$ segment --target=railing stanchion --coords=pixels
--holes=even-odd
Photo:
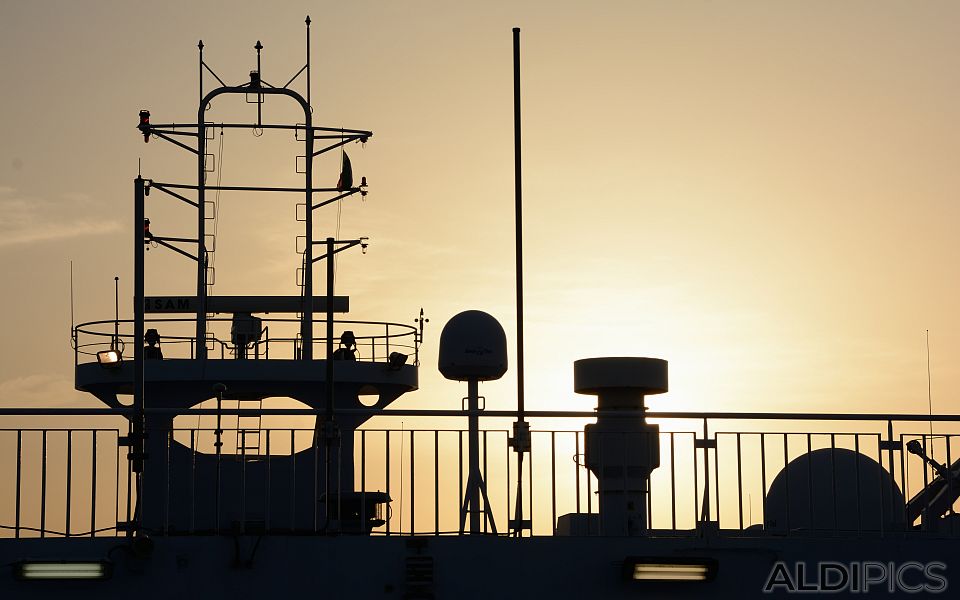
[[[766,464],[765,433],[760,433],[760,446],[761,468],[761,496],[762,522],[766,523],[766,497],[767,493],[766,474]]]
[[[22,468],[22,430],[17,430],[17,447],[16,468],[15,515],[15,538],[20,538],[21,504]]]
[[[887,427],[888,470],[891,478],[888,501],[889,510],[886,512],[891,518],[891,522],[894,512],[894,496],[897,491],[896,488],[894,464],[894,429],[892,420],[887,420]],[[878,456],[878,463],[882,464],[882,458]],[[924,468],[925,474],[928,470]]]
[[[556,483],[556,431],[551,431],[551,518],[551,532],[556,536],[557,528]]]
[[[385,482],[386,492],[389,497],[390,494],[390,439],[389,430],[385,430]],[[391,533],[391,523],[392,511],[389,510],[386,521],[386,534],[388,537]],[[402,528],[402,520],[401,522],[401,530]]]
[[[163,532],[166,536],[169,531],[169,511],[171,492],[171,445],[173,441],[173,429],[171,420],[171,428],[165,432],[165,479],[164,484],[165,488]]]
[[[705,417],[703,420],[703,437],[704,443],[703,450],[704,462],[703,466],[704,488],[703,511],[702,510],[701,522],[709,522],[711,514],[710,492],[709,459],[709,448],[706,444],[708,437],[708,421]]]
[[[47,475],[47,430],[42,430],[42,463],[41,486],[40,526],[40,537],[45,538],[46,510],[46,497]]]
[[[790,491],[790,477],[787,468],[789,460],[788,444],[789,446],[788,434],[784,433],[783,436],[784,479],[785,483],[785,529],[788,533],[790,530],[790,500],[791,496]]]
[[[414,465],[415,453],[414,449],[415,431],[411,429],[410,432],[410,454],[409,458],[410,470],[410,536],[414,535],[416,531],[415,528],[415,470]]]
[[[360,462],[361,480],[361,494],[360,521],[361,533],[365,533],[367,520],[366,511],[366,430],[360,430],[361,450],[361,458]]]
[[[65,536],[70,538],[71,526],[72,487],[72,430],[67,430],[66,475],[65,522]]]
[[[814,529],[814,510],[813,479],[813,461],[811,457],[812,449],[812,434],[808,432],[806,435],[807,447],[807,466],[808,478],[807,482],[808,488],[807,492],[808,498],[808,526],[810,529]]]
[[[835,458],[836,442],[834,433],[830,433],[831,462],[831,478],[833,509],[833,528],[835,532],[839,530],[839,520],[837,500],[836,462]]]
[[[272,469],[271,452],[271,435],[272,429],[266,429],[264,432],[266,439],[266,471],[265,496],[264,530],[270,533],[271,498]]]
[[[699,453],[697,452],[696,441],[696,433],[693,433],[693,450],[692,454],[693,458],[693,478],[694,482],[693,489],[693,495],[694,501],[693,505],[694,515],[693,523],[695,528],[699,531],[700,514],[698,504],[700,491],[699,472]]]
[[[575,496],[575,507],[577,515],[581,514],[581,501],[580,478],[580,432],[574,431],[575,445],[575,453],[573,457],[575,477],[575,487],[576,491]]]
[[[585,474],[586,480],[587,502],[587,514],[592,516],[592,475],[588,470]],[[588,516],[587,524],[588,522],[587,532],[588,536],[592,534],[592,529],[591,524],[593,518]],[[598,525],[602,523],[602,514],[598,518]],[[596,535],[600,535],[599,527]],[[585,447],[587,443],[585,438],[584,442]],[[585,463],[586,465],[586,458]]]
[[[738,506],[738,521],[740,531],[744,530],[743,512],[743,487],[742,462],[741,433],[737,432],[736,435],[737,461],[737,472],[738,494],[739,499]]]
[[[854,434],[855,468],[856,491],[857,503],[856,501],[857,511],[857,532],[859,536],[862,532],[862,501],[861,490],[860,467],[859,434]]]
[[[190,429],[190,436],[191,461],[190,488],[190,519],[189,532],[194,534],[195,526],[196,500],[196,436],[197,430]],[[199,418],[198,425],[199,427]]]
[[[90,521],[91,537],[95,537],[96,533],[96,510],[97,488],[97,429],[91,429],[91,446],[92,444],[91,455],[91,516]]]
[[[290,528],[292,532],[296,530],[296,471],[296,456],[297,456],[295,440],[295,431],[292,427],[290,430],[290,443],[291,465],[291,490],[290,501],[291,505],[290,512]]]
[[[670,470],[671,492],[671,521],[672,529],[676,531],[676,491],[675,468],[675,432],[670,432]]]

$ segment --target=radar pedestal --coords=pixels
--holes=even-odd
[[[506,337],[502,327],[494,317],[482,311],[471,310],[457,314],[445,325],[441,333],[439,348],[439,369],[442,375],[448,379],[468,382],[467,404],[468,418],[468,476],[460,513],[460,534],[464,533],[469,516],[469,534],[481,534],[481,513],[485,518],[492,534],[497,533],[480,465],[479,430],[479,382],[499,379],[507,370]]]
[[[574,386],[576,393],[598,395],[597,423],[585,426],[585,453],[586,465],[599,481],[600,535],[617,536],[644,535],[648,528],[649,476],[660,464],[659,427],[646,422],[643,413],[646,409],[644,395],[664,393],[668,388],[667,362],[659,358],[595,358],[579,360],[574,363]],[[640,411],[637,415],[623,416],[623,411]]]

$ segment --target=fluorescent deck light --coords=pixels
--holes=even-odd
[[[71,580],[94,579],[105,579],[109,577],[111,572],[110,563],[103,561],[23,561],[15,564],[15,573],[19,579],[48,579]]]
[[[705,581],[713,579],[717,570],[717,561],[710,558],[687,558],[683,557],[673,558],[662,557],[652,558],[642,558],[630,557],[624,563],[624,574],[627,579],[638,581]]]

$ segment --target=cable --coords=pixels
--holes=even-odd
[[[0,529],[17,530],[28,531],[46,534],[51,534],[66,537],[86,537],[95,534],[115,529],[116,526],[105,527],[89,531],[69,534],[62,532],[49,529],[43,529],[24,526],[19,526],[19,527],[0,524]]]

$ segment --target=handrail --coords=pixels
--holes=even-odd
[[[701,536],[708,529],[722,536],[926,536],[930,531],[956,537],[960,532],[937,514],[908,513],[931,483],[927,466],[909,448],[908,441],[922,439],[931,458],[952,465],[950,449],[960,442],[959,433],[893,432],[892,422],[960,422],[960,415],[784,413],[650,412],[647,417],[692,420],[771,420],[871,421],[891,426],[888,433],[805,428],[801,431],[708,431],[662,431],[658,437],[663,463],[649,477],[645,500],[649,536]],[[172,479],[144,491],[157,504],[148,521],[153,534],[230,535],[234,530],[221,527],[224,518],[242,527],[257,525],[260,535],[329,534],[325,524],[301,515],[300,508],[322,503],[321,489],[298,477],[296,467],[321,451],[314,427],[260,427],[255,447],[239,442],[219,448],[220,433],[252,431],[243,427],[204,426],[194,418],[195,426],[174,426],[168,421],[152,430],[155,439],[180,450],[156,453],[150,467]],[[7,441],[16,441],[15,509],[0,511],[0,528],[16,538],[41,536],[92,537],[114,530],[116,535],[141,522],[120,518],[124,507],[133,506],[130,468],[123,468],[128,440],[121,427],[40,427],[34,422],[24,428],[0,428]],[[421,427],[374,427],[353,431],[348,476],[361,500],[361,510],[376,510],[376,520],[360,519],[369,535],[438,535],[458,532],[455,521],[464,496],[464,472],[455,468],[441,478],[441,462],[448,459],[463,465],[465,426],[426,423]],[[603,435],[626,453],[631,442],[628,432],[594,432],[594,463],[583,460],[591,432],[550,426],[532,430],[531,445],[542,458],[521,481],[538,500],[530,503],[529,536],[617,536],[604,526],[602,486],[595,473],[606,473],[603,447],[595,436]],[[511,514],[510,474],[509,429],[494,424],[482,431],[483,476],[491,492],[492,512],[499,524]],[[852,468],[857,499],[842,511],[811,493],[823,481],[837,488],[841,477],[849,479]],[[313,409],[219,410],[147,409],[145,413],[238,414],[321,414]],[[0,415],[45,414],[130,414],[132,409],[46,409],[0,408]],[[816,476],[785,476],[799,456],[831,453]],[[339,412],[418,416],[464,416],[468,411],[358,409]],[[216,494],[172,495],[170,482],[193,489],[216,469]],[[793,496],[800,505],[770,504],[779,479],[808,493]],[[531,411],[526,417],[595,416],[593,411]],[[382,494],[388,505],[371,509],[361,498],[372,493]],[[52,508],[47,500],[57,489],[66,489],[64,508]],[[48,474],[48,465],[65,465],[66,480],[62,484]],[[358,532],[356,522],[338,520],[333,532]],[[40,469],[40,492],[20,473]],[[474,411],[484,417],[514,416],[514,411]],[[422,502],[424,486],[413,485],[415,471],[434,497]],[[115,515],[96,509],[104,503],[118,506]],[[106,465],[107,483],[97,473],[97,465]],[[604,481],[616,495],[617,482],[605,476]],[[626,473],[625,462],[605,463]],[[221,493],[239,502],[220,504]],[[867,493],[860,483],[880,486]],[[885,487],[882,473],[889,473],[889,492]],[[642,411],[617,411],[622,415],[639,415]],[[761,499],[756,509],[750,492]],[[251,513],[249,501],[260,506]],[[57,514],[66,516],[60,528]]]
[[[340,328],[360,328],[359,335],[355,335],[360,349],[369,349],[369,356],[360,355],[357,359],[363,362],[387,361],[391,347],[405,351],[409,350],[418,357],[419,342],[417,329],[411,325],[389,322],[354,320],[335,320],[334,324]],[[80,355],[93,356],[108,343],[129,341],[133,339],[132,333],[115,333],[115,328],[119,323],[128,326],[134,321],[126,319],[90,321],[76,325],[73,330],[72,343],[75,355],[75,364],[79,364]],[[292,336],[269,337],[269,327],[265,326],[266,338],[259,340],[256,344],[257,349],[264,347],[263,359],[269,358],[269,343],[296,346],[299,334]],[[194,346],[199,342],[194,335],[161,335],[161,344],[190,344]],[[192,318],[180,318],[157,317],[145,319],[146,324],[187,324],[195,322]],[[215,336],[207,336],[205,343],[220,344],[221,358],[236,349],[235,344]],[[299,325],[300,319],[277,317],[266,317],[262,319],[265,323]],[[232,323],[232,318],[214,317],[209,322]],[[313,337],[314,345],[326,343],[326,337]],[[383,356],[377,356],[377,348],[385,349]],[[261,352],[255,352],[253,360],[261,359]],[[109,330],[97,331],[100,326],[110,326]],[[362,327],[375,330],[363,331]]]
[[[622,411],[607,411],[605,415],[619,417],[644,416],[649,419],[707,420],[777,420],[891,422],[960,422],[960,414],[934,415],[918,414],[815,413],[675,412]],[[336,409],[337,414],[351,415],[421,417],[462,417],[474,415],[489,418],[515,418],[518,412],[511,410],[481,410],[477,411],[436,409],[389,409],[383,410],[363,408],[351,409]],[[258,409],[204,408],[200,409],[184,408],[148,408],[143,409],[147,414],[232,415],[316,416],[325,414],[325,409],[295,408]],[[97,416],[133,414],[133,407],[113,408],[38,408],[0,407],[0,416],[80,416],[84,415]],[[525,414],[533,418],[596,418],[596,411],[548,410],[526,410]]]

